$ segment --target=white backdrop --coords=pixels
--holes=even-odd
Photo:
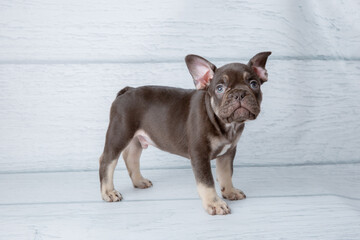
[[[192,53],[204,56],[218,66],[233,61],[245,62],[257,52],[268,50],[273,52],[268,61],[269,82],[263,86],[264,99],[261,114],[257,120],[248,124],[239,143],[235,165],[270,165],[360,163],[360,102],[358,98],[360,91],[360,26],[360,1],[270,1],[175,1],[75,1],[24,1],[2,0],[0,4],[0,172],[58,171],[95,170],[103,147],[110,106],[118,90],[126,86],[137,86],[149,84],[193,88],[192,81],[183,61],[186,54]],[[142,164],[145,168],[190,167],[188,160],[149,148],[143,153]],[[255,154],[246,149],[259,148]]]

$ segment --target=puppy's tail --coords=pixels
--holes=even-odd
[[[128,86],[124,88],[118,92],[116,97],[118,97],[128,91],[135,88],[131,87],[128,87]]]

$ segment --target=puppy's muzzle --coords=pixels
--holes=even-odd
[[[258,116],[260,112],[260,108],[258,103],[257,102],[255,97],[248,91],[244,89],[235,89],[229,93],[227,97],[227,98],[232,100],[233,101],[237,101],[241,104],[240,105],[238,109],[243,108],[250,112],[249,119],[250,120],[254,120]]]

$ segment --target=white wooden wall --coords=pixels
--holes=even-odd
[[[238,1],[234,0],[216,1],[163,1],[159,0],[123,1],[68,0],[58,1],[33,0],[29,1],[1,0],[0,5],[0,172],[96,170],[103,146],[110,105],[118,90],[128,85],[135,86],[150,84],[192,88],[192,81],[183,61],[185,55],[191,53],[202,55],[219,66],[232,61],[245,62],[258,52],[270,49],[273,53],[268,61],[269,82],[263,86],[264,97],[262,115],[255,121],[248,124],[239,145],[235,164],[253,166],[311,164],[360,163],[360,66],[360,1]],[[146,168],[190,167],[188,160],[149,148],[143,155],[142,166]],[[259,148],[255,155],[248,149]]]

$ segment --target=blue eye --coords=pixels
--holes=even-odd
[[[216,86],[216,92],[219,93],[223,93],[225,91],[225,87],[221,84],[220,84]]]
[[[255,80],[251,80],[250,83],[250,87],[253,89],[257,89],[258,87],[258,82]]]

